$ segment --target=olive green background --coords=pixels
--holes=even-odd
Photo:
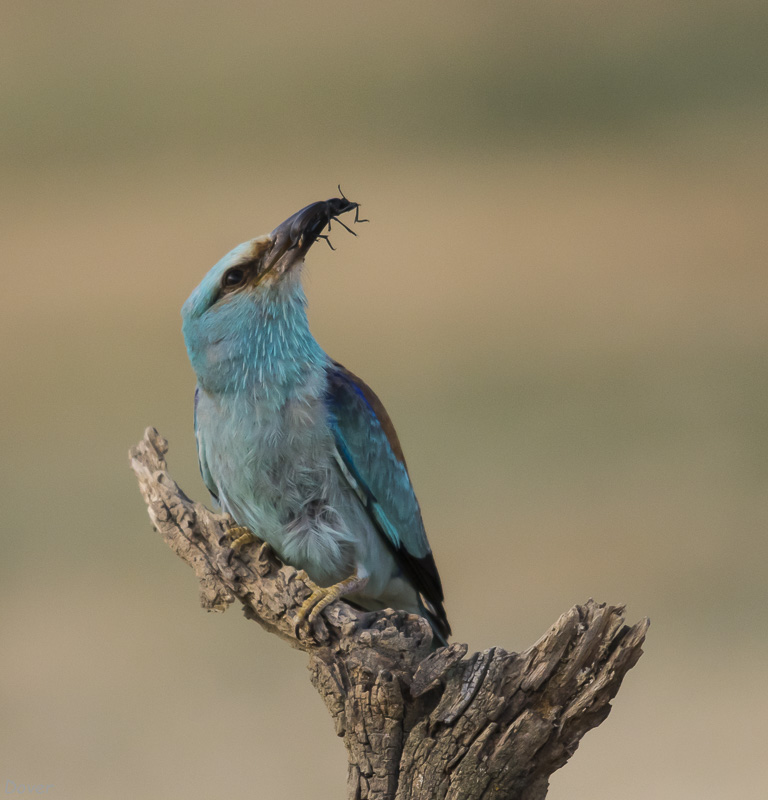
[[[625,681],[611,715],[552,780],[551,800],[765,798],[768,648],[766,613],[768,314],[768,155],[768,5],[748,2],[342,2],[22,2],[3,2],[0,47],[2,287],[2,558],[0,586],[0,783],[53,784],[47,796],[77,800],[344,797],[346,753],[306,676],[306,659],[231,610],[222,617],[199,610],[194,576],[153,533],[127,462],[127,450],[151,424],[169,438],[171,471],[189,493],[204,500],[194,449],[191,406],[194,381],[180,334],[179,306],[210,266],[235,244],[270,230],[300,206],[335,195],[338,182],[371,220],[354,238],[338,230],[334,254],[321,243],[309,254],[306,274],[313,330],[325,348],[376,388],[397,423],[443,580],[456,637],[473,647],[527,648],[565,609],[588,598],[626,603],[629,620],[652,617],[646,653]]]

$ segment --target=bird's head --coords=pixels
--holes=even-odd
[[[296,328],[306,327],[305,298],[301,285],[301,268],[306,254],[328,224],[342,213],[358,209],[359,205],[341,197],[311,204],[292,215],[270,233],[240,244],[215,264],[189,297],[182,308],[183,332],[191,362],[201,382],[220,385],[226,379],[227,384],[241,370],[240,361],[252,361],[261,354],[254,352],[259,343],[258,332],[274,323]]]

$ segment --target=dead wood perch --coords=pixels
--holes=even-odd
[[[239,599],[247,616],[309,654],[311,680],[323,698],[348,751],[348,799],[353,800],[474,800],[489,798],[536,800],[546,797],[549,776],[567,761],[585,732],[604,721],[625,674],[638,661],[649,621],[644,620],[629,628],[623,621],[623,607],[588,602],[567,611],[537,643],[519,655],[498,647],[466,657],[467,645],[457,643],[430,653],[431,632],[427,622],[416,616],[394,611],[363,613],[337,600],[317,623],[315,638],[295,637],[294,624],[298,608],[310,592],[296,570],[279,562],[265,545],[253,544],[234,554],[224,533],[234,522],[188,499],[166,471],[167,442],[151,427],[129,455],[152,521],[171,549],[193,568],[200,583],[202,605],[209,610],[223,610]]]

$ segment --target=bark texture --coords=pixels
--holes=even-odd
[[[203,608],[222,611],[238,599],[248,617],[308,654],[311,680],[323,698],[348,751],[348,800],[479,800],[483,798],[538,800],[546,796],[549,776],[570,758],[583,734],[604,721],[625,674],[639,659],[649,620],[626,626],[622,607],[588,602],[568,610],[537,643],[519,655],[497,647],[467,656],[467,645],[455,643],[432,652],[430,625],[417,616],[395,611],[360,612],[340,600],[327,608],[310,633],[294,630],[298,609],[311,592],[300,571],[280,563],[265,544],[255,543],[234,554],[226,532],[235,522],[189,499],[168,474],[166,463],[167,442],[151,427],[129,456],[153,524],[173,551],[192,567],[198,579]]]

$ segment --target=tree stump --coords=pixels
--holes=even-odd
[[[186,496],[166,471],[167,442],[151,427],[129,456],[153,525],[173,551],[194,569],[204,609],[222,611],[236,600],[242,602],[246,616],[308,654],[312,683],[322,696],[348,751],[348,800],[477,800],[484,799],[539,800],[547,795],[549,776],[567,761],[585,733],[605,720],[625,673],[637,662],[649,623],[646,619],[630,627],[624,624],[623,607],[589,602],[569,609],[538,642],[519,655],[497,647],[467,656],[467,645],[457,643],[433,651],[430,624],[417,616],[398,611],[362,612],[339,600],[327,608],[310,633],[295,630],[298,609],[311,592],[298,570],[280,563],[265,543],[253,543],[236,554],[229,545],[228,529],[235,524],[228,515],[216,514]]]

